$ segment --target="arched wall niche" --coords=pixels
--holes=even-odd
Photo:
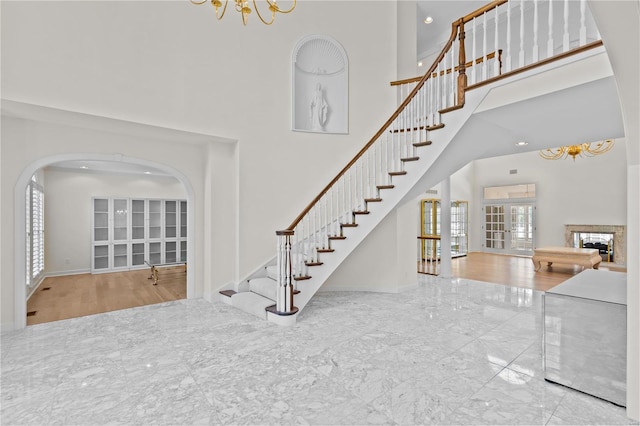
[[[296,44],[292,56],[293,74],[292,103],[292,130],[297,131],[320,133],[348,134],[348,90],[349,66],[347,54],[341,44],[329,36],[321,35],[310,35],[303,38]]]

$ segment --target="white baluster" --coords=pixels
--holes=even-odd
[[[539,25],[538,0],[534,0],[534,18],[533,29],[534,33],[533,38],[534,38],[533,43],[532,63],[536,63],[539,59],[539,47],[538,43],[539,39]]]
[[[524,67],[525,63],[524,37],[524,0],[521,0],[520,5],[520,26],[519,30],[520,36],[519,63],[519,67]]]
[[[487,55],[487,14],[485,11],[483,14],[483,54],[482,77],[482,81],[487,80],[487,64],[488,60]]]
[[[475,84],[477,80],[477,65],[475,62],[477,57],[476,40],[476,23],[477,19],[475,17],[472,21],[472,65],[473,63],[471,77],[470,75],[471,84]]]
[[[507,21],[506,40],[506,44],[507,48],[506,51],[505,64],[505,68],[506,72],[511,71],[511,31],[511,3],[510,0],[507,4]],[[496,52],[495,60],[498,62],[498,52]]]
[[[586,0],[580,0],[580,31],[579,38],[580,46],[582,46],[586,44],[586,37],[587,33],[586,24]]]
[[[455,69],[456,63],[456,56],[457,48],[458,44],[457,39],[454,39],[450,53],[451,57],[451,81],[450,85],[451,89],[449,106],[454,106],[456,102],[455,98],[456,88],[456,83],[457,81]]]
[[[363,210],[362,205],[363,201],[365,197],[365,187],[364,164],[362,160],[362,156],[358,161],[358,162],[360,166],[360,194],[358,198],[358,210]]]
[[[500,66],[498,58],[499,40],[499,9],[497,6],[495,9],[495,15],[494,22],[495,20],[494,43],[494,62],[493,60],[494,65],[493,76],[498,76],[500,72],[499,66]]]
[[[549,0],[549,4],[548,25],[548,32],[547,53],[547,57],[552,57],[554,54],[553,30],[553,0]],[[536,2],[537,4],[537,0],[533,0]]]
[[[563,45],[563,52],[567,52],[569,49],[570,42],[569,31],[569,0],[565,0],[564,3],[564,22]]]
[[[323,243],[323,248],[328,248],[330,234],[329,233],[329,225],[330,221],[329,219],[328,198],[325,193],[325,195],[323,198],[323,211],[324,215],[323,219],[324,233],[325,235]]]

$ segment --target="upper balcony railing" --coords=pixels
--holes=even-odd
[[[277,231],[278,239],[277,267],[279,284],[275,314],[288,315],[297,311],[293,304],[295,281],[309,278],[309,266],[321,265],[318,253],[331,252],[330,240],[344,239],[343,229],[357,225],[355,218],[359,215],[368,213],[367,204],[380,201],[380,191],[393,188],[392,177],[404,174],[404,163],[417,160],[416,148],[430,143],[428,133],[444,126],[441,120],[442,113],[464,107],[465,91],[530,68],[601,44],[594,22],[587,12],[586,0],[496,0],[452,23],[451,35],[440,53],[422,77],[392,83],[401,91],[403,102],[372,138],[311,202],[286,229]]]

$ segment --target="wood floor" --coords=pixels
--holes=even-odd
[[[186,274],[183,267],[182,273],[161,275],[158,284],[154,286],[149,278],[150,274],[148,269],[133,271],[102,274],[86,274],[44,278],[45,279],[27,302],[27,325],[31,325],[141,306],[186,298]],[[28,314],[35,311],[34,315]]]
[[[149,278],[149,270],[144,270],[95,275],[87,274],[46,278],[29,300],[27,304],[27,313],[35,311],[35,315],[27,315],[27,325],[54,321],[186,298],[186,273],[161,275],[158,285],[154,286]],[[581,267],[555,264],[550,267],[544,266],[539,272],[535,272],[530,258],[481,253],[471,253],[466,256],[452,259],[452,276],[542,291],[548,290],[582,271]],[[418,262],[418,269],[424,273],[433,273],[437,263],[433,262]],[[626,269],[610,264],[602,263],[599,269],[626,272]]]
[[[457,277],[543,291],[547,290],[563,282],[582,271],[582,267],[558,264],[554,264],[549,268],[545,263],[539,272],[535,272],[532,261],[530,257],[520,257],[474,252],[466,256],[452,259],[452,276]],[[439,268],[436,262],[418,262],[418,271],[422,273],[434,274],[434,268]],[[617,265],[603,262],[599,268],[603,270],[609,270],[621,272],[626,272],[626,269]]]

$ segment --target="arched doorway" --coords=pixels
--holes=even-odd
[[[194,206],[195,193],[192,185],[188,178],[178,170],[168,166],[143,159],[116,154],[69,153],[57,155],[40,159],[32,163],[24,169],[17,181],[14,194],[15,208],[15,232],[14,245],[15,253],[20,255],[15,255],[14,296],[14,322],[15,328],[20,329],[26,327],[26,307],[27,303],[26,284],[26,268],[27,264],[26,255],[26,214],[25,210],[26,200],[25,190],[31,178],[38,170],[57,163],[68,161],[97,161],[123,163],[160,170],[174,177],[184,186],[188,205]],[[195,213],[193,208],[189,208],[187,212],[187,264],[193,264],[195,257],[195,228]],[[194,298],[195,290],[194,274],[187,272],[186,283],[186,290],[187,298]]]

